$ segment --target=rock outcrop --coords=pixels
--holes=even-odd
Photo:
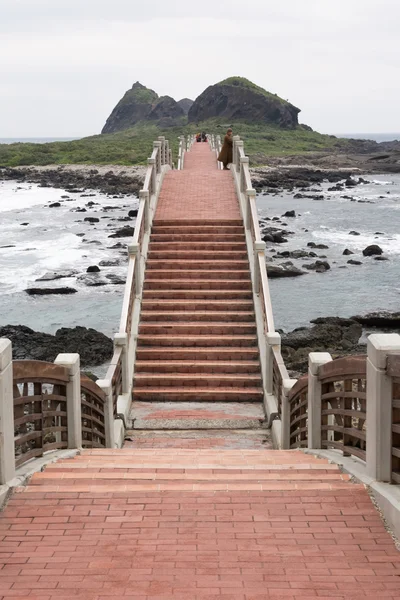
[[[116,106],[109,117],[101,133],[113,133],[127,129],[148,117],[159,98],[157,94],[152,90],[147,88],[138,82],[136,82],[131,89],[127,91],[123,97]]]
[[[184,98],[180,100],[177,103],[183,110],[186,116],[188,113],[190,109],[194,102],[194,101],[188,98]]]
[[[288,102],[256,85],[244,78],[238,77],[231,77],[217,84],[208,87],[195,101],[188,113],[189,122],[199,122],[218,117],[224,118],[226,122],[235,121],[245,121],[269,123],[281,126],[282,128],[293,129],[298,126],[298,115],[300,110]]]

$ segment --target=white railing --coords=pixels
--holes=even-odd
[[[233,162],[231,169],[234,179],[242,216],[245,224],[246,240],[252,277],[254,299],[264,392],[265,410],[272,427],[273,440],[276,447],[281,447],[282,437],[281,422],[273,419],[281,416],[282,399],[287,397],[296,380],[290,379],[281,354],[281,339],[279,333],[275,332],[274,320],[266,267],[265,253],[266,243],[261,239],[256,202],[256,192],[252,185],[249,167],[249,158],[245,155],[243,141],[237,136],[233,137]],[[213,142],[216,152],[221,142],[216,138]]]
[[[139,208],[133,237],[128,246],[129,259],[127,277],[121,315],[119,330],[114,337],[114,353],[111,363],[104,380],[97,381],[98,385],[102,388],[113,407],[114,420],[114,434],[111,445],[120,446],[123,440],[124,426],[130,410],[132,385],[134,370],[134,365],[145,267],[151,228],[163,179],[166,172],[172,168],[172,155],[168,140],[161,136],[154,142],[152,155],[148,160],[148,166],[144,182],[143,188],[139,193]]]
[[[219,155],[222,148],[221,140],[221,136],[212,134],[207,136],[210,146],[211,150],[215,153],[217,160]],[[221,164],[218,160],[217,163],[218,169],[222,169],[223,167],[222,162]]]
[[[184,166],[184,159],[186,151],[186,140],[185,136],[180,136],[179,140],[178,159],[177,169],[179,170],[183,170]]]

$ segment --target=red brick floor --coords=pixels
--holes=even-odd
[[[293,451],[231,450],[136,450],[135,449],[84,451],[81,456],[49,465],[45,471],[35,475],[28,486],[12,497],[0,518],[0,600],[306,600],[311,599],[363,600],[367,598],[400,599],[400,556],[363,486],[350,483],[337,467],[322,460]]]
[[[165,220],[172,219],[181,220],[195,219],[215,221],[234,219],[240,219],[239,207],[231,172],[218,170],[215,155],[211,151],[208,143],[195,143],[190,151],[185,155],[184,170],[180,171],[175,170],[168,173],[164,180],[155,216],[156,220]]]

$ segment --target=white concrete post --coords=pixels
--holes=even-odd
[[[12,346],[11,341],[5,338],[1,338],[0,341],[0,486],[15,478],[15,457],[14,434],[14,415],[13,392]]]
[[[145,232],[149,232],[150,220],[150,209],[149,192],[146,190],[140,190],[139,193],[139,199],[144,201],[144,228]]]
[[[247,189],[245,193],[246,198],[245,207],[245,214],[243,215],[245,222],[246,229],[250,230],[251,228],[251,211],[250,202],[252,197],[256,198],[256,191],[253,189]]]
[[[245,179],[244,166],[245,164],[249,164],[249,157],[245,156],[240,158],[240,173],[239,184],[240,192],[244,192],[246,188],[245,187]]]
[[[153,149],[158,149],[156,161],[156,167],[157,173],[161,173],[162,159],[162,142],[156,140],[153,144]]]
[[[161,165],[164,165],[165,163],[165,136],[158,136],[158,141],[161,142]]]
[[[276,332],[266,333],[266,388],[267,394],[273,394],[273,351],[281,352],[281,337],[279,333]],[[277,402],[280,399],[276,398]]]
[[[237,136],[233,136],[232,140],[233,140],[232,150],[233,154],[233,163],[235,167],[236,171],[237,169],[237,144],[240,140],[240,136],[236,135]]]
[[[262,241],[260,242],[256,241],[254,244],[254,289],[256,294],[259,294],[260,290],[260,274],[258,254],[260,252],[265,252],[266,247],[266,243]]]
[[[156,194],[157,168],[156,159],[152,158],[149,158],[147,162],[149,166],[153,166],[152,172],[151,175],[151,190],[152,194]]]
[[[128,252],[130,256],[135,256],[135,270],[134,274],[135,280],[135,296],[139,296],[141,287],[141,275],[140,252],[140,243],[133,243],[128,245]]]
[[[392,451],[392,379],[386,373],[386,366],[388,354],[400,354],[400,334],[374,334],[368,337],[367,347],[368,356],[367,361],[367,419],[366,458],[368,474],[378,481],[390,482],[392,469],[391,461]]]
[[[103,380],[97,380],[96,383],[103,391],[106,397],[105,400],[105,408],[104,412],[105,422],[105,428],[106,448],[114,448],[115,444],[114,435],[114,409],[113,400],[112,381],[105,379]]]
[[[281,441],[281,449],[290,449],[290,410],[289,395],[290,391],[295,384],[297,380],[293,379],[284,379],[282,382],[281,409],[281,430],[282,434]]]
[[[313,449],[320,449],[322,440],[321,433],[321,384],[318,377],[319,367],[333,360],[329,353],[322,352],[318,353],[309,353],[308,387],[308,448]]]
[[[68,448],[82,448],[82,424],[81,401],[81,387],[80,358],[79,354],[73,353],[69,354],[59,354],[53,363],[67,368],[69,372],[69,382],[67,385],[67,416],[68,438]]]
[[[129,389],[129,371],[128,358],[129,360],[128,351],[128,335],[125,333],[116,333],[114,336],[114,347],[122,347],[121,362],[122,360],[122,394],[128,393]]]
[[[244,147],[244,143],[243,141],[239,139],[236,143],[236,150],[234,158],[235,167],[237,172],[240,172],[241,166],[239,151],[239,147]]]

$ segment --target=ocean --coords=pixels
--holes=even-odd
[[[28,143],[32,143],[39,144],[55,142],[65,142],[74,140],[81,139],[80,137],[37,137],[31,138],[0,138],[0,144]]]
[[[13,246],[0,249],[0,325],[23,324],[37,330],[53,333],[60,327],[82,325],[95,328],[111,336],[117,330],[122,306],[123,286],[88,287],[75,276],[49,283],[50,286],[72,286],[79,292],[68,296],[28,296],[23,290],[36,285],[35,280],[48,271],[71,269],[84,276],[88,265],[98,265],[101,260],[121,259],[121,265],[114,267],[100,267],[103,275],[111,273],[124,276],[126,272],[126,250],[110,248],[117,242],[127,243],[129,239],[109,239],[110,231],[125,224],[116,220],[127,216],[129,210],[138,206],[137,197],[111,198],[97,192],[89,198],[70,193],[71,200],[63,200],[59,208],[48,208],[49,203],[60,201],[65,191],[34,185],[2,181],[0,185],[0,246]],[[267,257],[283,250],[306,249],[309,241],[326,244],[330,248],[316,253],[327,257],[331,270],[322,274],[312,272],[297,278],[269,280],[276,326],[287,331],[300,326],[306,326],[314,317],[335,315],[346,317],[375,310],[399,310],[400,302],[399,264],[400,256],[400,235],[398,226],[400,214],[400,175],[368,176],[370,183],[353,188],[346,194],[354,197],[356,201],[341,198],[344,192],[328,192],[329,182],[320,187],[325,200],[295,199],[288,192],[275,195],[258,194],[257,203],[260,216],[279,217],[288,210],[296,210],[296,218],[283,218],[295,235],[287,237],[290,242],[267,249]],[[379,243],[389,261],[379,262],[362,256],[362,250],[371,243]],[[84,213],[74,212],[76,208],[85,206],[89,200],[97,203]],[[300,268],[311,259],[299,259],[292,262]],[[93,224],[84,221],[84,217],[98,217],[100,222]],[[363,265],[355,266],[347,264],[349,258],[361,261]],[[343,256],[345,247],[354,252],[353,256]],[[351,230],[356,230],[360,236],[348,235]],[[104,206],[113,206],[112,210],[104,210]],[[274,264],[286,261],[274,259]]]

